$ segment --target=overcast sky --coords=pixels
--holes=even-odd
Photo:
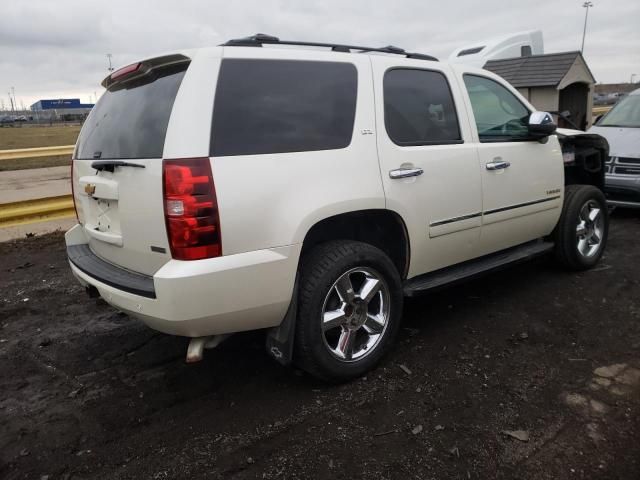
[[[477,41],[522,30],[543,29],[546,53],[580,49],[585,10],[581,0],[381,0],[237,0],[233,1],[197,0],[17,0],[3,2],[0,12],[0,99],[8,104],[8,91],[13,85],[19,105],[21,101],[27,106],[41,98],[79,97],[86,103],[95,92],[101,93],[100,82],[107,72],[106,53],[112,53],[115,66],[124,65],[158,52],[217,44],[229,39],[261,32],[289,39],[382,46],[391,44],[413,51],[428,53],[444,59],[456,48]],[[585,56],[598,82],[626,82],[634,72],[640,77],[640,0],[593,0],[594,6],[590,11],[585,50]]]

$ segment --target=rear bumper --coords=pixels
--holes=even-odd
[[[640,208],[640,176],[630,175],[606,175],[605,182],[605,193],[609,204],[624,207]]]
[[[101,259],[92,252],[88,244],[80,244],[66,247],[69,261],[74,267],[100,282],[126,292],[145,297],[155,299],[156,297],[153,277],[140,274],[128,271],[111,264]]]
[[[94,286],[104,300],[118,309],[142,321],[153,329],[170,334],[192,337],[237,332],[272,327],[280,324],[291,300],[301,245],[294,245],[250,252],[197,261],[169,261],[151,277],[139,275],[108,263],[93,254],[82,240],[82,232],[77,225],[67,233],[66,238],[70,264],[72,271],[82,284]],[[136,288],[144,287],[136,292],[131,289]],[[82,258],[77,257],[78,252],[82,252]]]

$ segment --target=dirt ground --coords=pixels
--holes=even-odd
[[[607,255],[594,271],[568,274],[544,259],[409,302],[405,308],[404,328],[394,349],[375,371],[351,384],[326,386],[295,370],[282,368],[266,356],[261,332],[234,336],[193,366],[183,363],[187,340],[156,333],[84,294],[69,272],[60,233],[0,245],[0,479],[168,479],[187,478],[484,479],[640,479],[640,247],[640,214],[615,212]]]

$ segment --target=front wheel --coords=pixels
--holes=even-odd
[[[329,381],[344,381],[360,376],[373,367],[389,348],[398,329],[402,312],[403,297],[400,277],[394,264],[382,251],[368,244],[351,241],[332,241],[319,246],[303,259],[301,273],[294,359],[299,366],[316,377]]]
[[[603,193],[595,187],[590,185],[570,185],[566,187],[563,210],[555,234],[555,249],[556,257],[564,266],[573,270],[584,270],[593,267],[599,260],[603,254],[607,242],[609,223],[607,204]]]

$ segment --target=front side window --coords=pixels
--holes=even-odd
[[[472,75],[464,75],[464,80],[471,103],[479,137],[481,142],[526,140],[529,138],[528,123],[530,112],[518,99],[515,95],[502,85],[495,81],[484,77]]]
[[[415,69],[391,69],[384,75],[384,97],[385,123],[389,138],[398,145],[406,146],[462,143],[456,111],[450,88],[445,76],[440,72]]]
[[[640,128],[640,94],[627,96],[618,102],[597,124],[597,126],[606,127],[617,127]]]
[[[357,70],[353,64],[338,62],[238,59],[224,59],[221,65],[214,106],[210,152],[211,156],[250,155],[340,149],[348,146],[351,142],[355,116],[357,91]]]

